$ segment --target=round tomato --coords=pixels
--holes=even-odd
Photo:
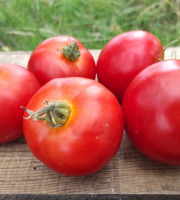
[[[138,74],[133,80],[128,87],[125,93],[123,98],[122,105],[125,121],[125,129],[131,140],[137,149],[144,154],[150,158],[163,163],[171,165],[180,165],[180,61],[176,60],[169,60],[157,63],[150,66]]]
[[[101,83],[113,92],[120,101],[121,101],[124,93],[131,80],[142,70],[148,66],[154,63],[159,61],[163,56],[163,48],[159,40],[153,34],[143,31],[138,30],[136,31],[130,31],[119,35],[115,37],[110,41],[107,44],[102,50],[99,56],[97,64],[97,74],[99,82]]]
[[[76,77],[71,77],[67,78],[60,78],[52,80],[43,86],[31,99],[27,106],[28,109],[23,108],[30,114],[26,113],[25,117],[30,119],[24,119],[24,134],[28,145],[33,154],[41,161],[50,168],[62,174],[74,176],[88,175],[96,172],[106,165],[113,157],[116,153],[120,145],[123,132],[123,118],[121,108],[119,103],[115,96],[107,89],[99,83],[91,79]]]
[[[42,85],[55,78],[68,77],[76,76],[81,77],[89,78],[91,79],[95,79],[96,72],[96,68],[94,58],[86,48],[75,38],[67,36],[56,36],[58,37],[53,37],[46,40],[37,46],[30,57],[28,64],[28,68],[37,78]]]
[[[36,91],[40,88],[40,84],[37,80],[35,76],[25,68],[17,65],[10,64],[0,63],[0,106],[1,104],[0,113],[0,143],[3,143],[11,141],[16,139],[22,136],[23,134],[22,128],[23,116],[23,110],[19,107],[22,106],[26,106],[29,100]]]

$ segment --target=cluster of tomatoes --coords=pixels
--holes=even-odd
[[[75,37],[61,36],[50,38],[42,42],[32,53],[29,60],[27,69],[17,65],[0,63],[0,102],[2,106],[0,116],[0,143],[12,141],[24,135],[26,141],[33,155],[50,168],[59,173],[73,176],[88,175],[96,172],[102,168],[114,157],[120,146],[124,128],[133,144],[140,152],[154,160],[171,165],[180,165],[180,60],[169,60],[163,61],[164,50],[158,38],[148,32],[138,30],[124,33],[115,37],[105,45],[100,54],[96,65],[91,53]]]

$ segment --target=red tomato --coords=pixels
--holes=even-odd
[[[113,157],[116,153],[120,145],[123,132],[123,118],[121,108],[119,103],[115,96],[107,89],[99,83],[93,80],[77,77],[72,77],[70,78],[61,78],[52,80],[43,86],[32,98],[28,104],[27,108],[34,111],[41,110],[34,115],[30,112],[31,119],[24,119],[24,134],[28,145],[33,154],[41,161],[50,168],[62,174],[74,176],[88,175],[96,172],[106,165]],[[36,118],[43,116],[46,113],[46,120],[36,120]],[[46,108],[42,108],[45,106],[44,100],[49,101]],[[50,114],[50,107],[52,108],[51,115]]]
[[[152,159],[166,164],[173,165],[180,165],[180,61],[176,60],[169,60],[167,61],[163,61],[150,66],[137,75],[130,84],[125,92],[124,97],[122,102],[122,106],[124,114],[126,131],[135,146],[141,152]]]
[[[40,88],[40,84],[39,83],[33,74],[23,67],[17,65],[0,63],[0,103],[1,107],[0,112],[0,143],[3,143],[11,141],[16,139],[22,136],[23,134],[22,128],[23,116],[23,110],[19,107],[22,106],[26,106],[29,100],[34,93]]]
[[[142,70],[148,66],[154,63],[159,61],[163,56],[163,48],[159,40],[155,36],[150,33],[143,31],[138,30],[136,31],[130,31],[119,35],[115,37],[110,41],[108,43],[102,50],[99,56],[97,64],[97,74],[99,82],[101,83],[113,92],[120,101],[121,101],[124,93],[131,80]]]
[[[28,69],[35,75],[42,85],[55,78],[66,77],[70,77],[75,76],[88,78],[95,79],[96,71],[95,63],[94,59],[88,50],[75,38],[67,36],[59,36],[53,37],[48,39],[44,41],[38,46],[36,48],[33,52],[29,60],[28,65]]]

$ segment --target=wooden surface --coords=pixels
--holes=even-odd
[[[69,199],[67,200],[76,199],[80,200],[89,199],[108,199],[120,199],[124,200],[135,199],[166,199],[171,200],[180,199],[180,168],[178,167],[167,166],[153,161],[140,154],[132,145],[124,132],[122,144],[117,154],[107,166],[97,173],[93,175],[85,177],[69,177],[58,174],[45,166],[32,155],[23,138],[17,140],[6,144],[0,144],[0,199],[49,199]],[[0,62],[18,64],[26,67],[31,52],[0,52]],[[165,53],[166,59],[175,58],[173,57],[180,58],[180,49],[178,52],[178,48],[169,48]],[[97,60],[100,50],[91,50],[91,52],[96,60]]]

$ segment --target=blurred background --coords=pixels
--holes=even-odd
[[[158,37],[164,46],[180,37],[180,0],[0,0],[0,47],[1,51],[32,50],[41,42],[47,38],[59,35],[66,35],[73,36],[80,40],[88,49],[101,49],[113,37],[123,32],[131,30],[140,29],[148,31],[152,33]],[[180,46],[180,42],[176,42],[173,46]]]

